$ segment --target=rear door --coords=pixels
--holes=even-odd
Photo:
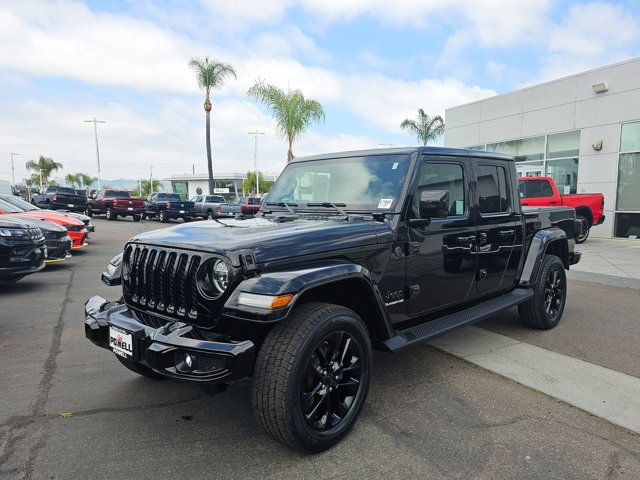
[[[515,277],[518,262],[510,262],[519,235],[519,207],[515,209],[509,165],[506,161],[486,159],[482,158],[475,161],[475,166],[477,185],[477,199],[478,211],[476,220],[477,230],[477,245],[476,250],[477,262],[477,292],[484,294],[512,286],[511,279]],[[503,282],[506,277],[507,281]]]

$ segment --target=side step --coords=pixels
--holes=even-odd
[[[481,303],[469,308],[402,330],[396,330],[396,335],[383,342],[384,346],[391,352],[395,352],[407,347],[430,340],[436,337],[450,332],[461,327],[473,324],[526,301],[533,297],[533,288],[516,288],[511,292]]]

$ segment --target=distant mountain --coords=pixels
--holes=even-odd
[[[130,179],[120,178],[118,179],[102,179],[101,183],[103,188],[111,188],[127,190],[132,190],[138,187],[138,179]],[[163,186],[163,190],[171,191],[171,183],[166,181],[161,181]],[[59,184],[63,185],[67,182],[64,182],[64,178],[54,178]],[[97,188],[97,182],[92,185],[92,189]]]

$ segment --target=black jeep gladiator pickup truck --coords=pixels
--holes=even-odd
[[[284,169],[255,218],[201,222],[139,234],[127,243],[123,252],[113,259],[101,279],[109,285],[122,285],[122,299],[111,302],[95,295],[85,304],[85,334],[96,345],[111,350],[126,368],[150,378],[166,377],[209,384],[253,376],[252,401],[257,421],[272,438],[296,449],[317,453],[337,443],[354,424],[366,400],[372,369],[372,348],[395,352],[517,306],[524,325],[540,329],[552,329],[562,317],[567,293],[566,270],[581,258],[574,250],[574,237],[579,226],[572,208],[531,208],[523,212],[519,201],[516,169],[513,158],[495,153],[444,148],[423,147],[352,152],[295,159]]]

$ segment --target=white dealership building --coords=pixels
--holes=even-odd
[[[640,58],[638,58],[525,88],[468,104],[453,107],[446,110],[445,146],[484,149],[506,153],[515,156],[518,170],[522,176],[553,176],[561,193],[583,193],[602,192],[605,198],[605,222],[591,230],[591,236],[608,237],[640,236]]]

